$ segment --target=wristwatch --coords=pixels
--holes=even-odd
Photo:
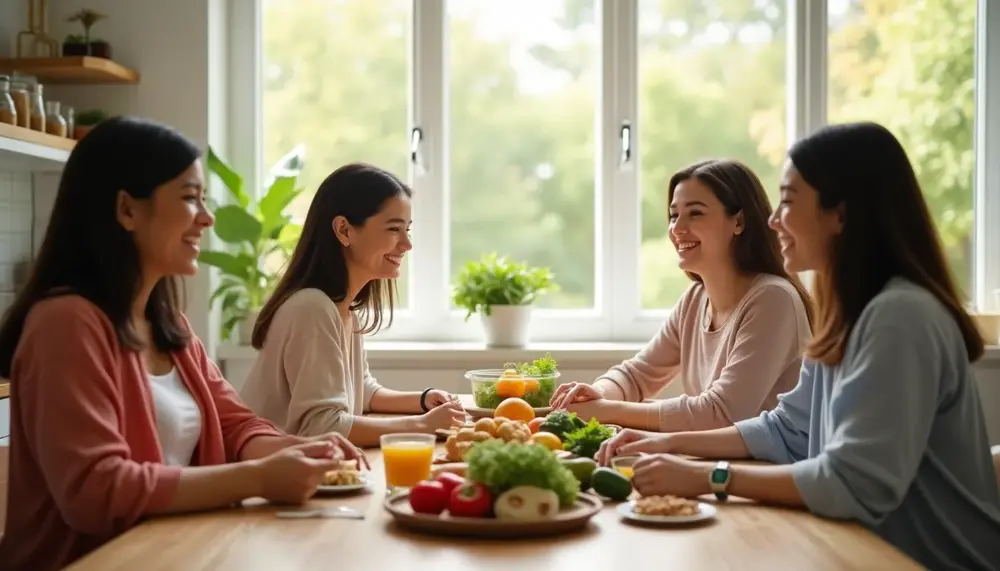
[[[711,489],[719,501],[726,501],[728,498],[727,488],[731,477],[730,464],[728,461],[719,461],[710,473],[709,478]]]

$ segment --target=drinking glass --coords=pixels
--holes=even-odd
[[[633,473],[633,464],[640,457],[636,456],[620,456],[612,458],[612,468],[631,480]]]
[[[436,439],[435,435],[431,434],[407,433],[381,435],[380,441],[386,484],[386,494],[392,494],[409,489],[419,482],[430,477]]]

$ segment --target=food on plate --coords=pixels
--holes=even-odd
[[[494,504],[494,511],[497,519],[516,520],[535,520],[552,518],[559,510],[559,498],[554,491],[531,486],[517,486],[506,491],[499,495]]]
[[[617,501],[625,500],[632,493],[633,489],[631,481],[626,477],[614,469],[606,467],[599,467],[592,472],[590,482],[592,489],[599,495]]]
[[[597,462],[590,458],[577,457],[561,460],[562,464],[570,470],[579,482],[581,491],[587,491],[591,486],[591,478],[593,473],[598,467]]]
[[[585,427],[587,423],[578,417],[576,413],[572,413],[565,410],[555,410],[547,415],[540,425],[539,430],[549,432],[554,434],[560,438],[560,440],[565,440],[567,434],[581,428]]]
[[[660,496],[647,496],[639,498],[633,501],[632,505],[632,509],[634,513],[642,515],[655,516],[693,516],[699,513],[698,503],[696,501],[669,495],[664,495]]]
[[[470,480],[486,485],[495,496],[518,486],[529,485],[556,492],[562,507],[572,506],[576,500],[581,486],[571,470],[563,465],[554,452],[542,446],[517,442],[503,442],[496,439],[474,445],[465,457],[468,467],[467,475]]]
[[[341,462],[338,468],[327,472],[323,478],[322,485],[327,486],[336,486],[359,485],[361,482],[361,476],[358,470],[356,460],[346,460]]]
[[[479,419],[475,424],[467,423],[457,428],[457,430],[447,438],[445,443],[446,459],[451,462],[461,462],[475,443],[493,440],[528,442],[531,436],[530,430],[526,422],[509,420],[503,417]]]
[[[447,488],[439,481],[420,481],[410,490],[408,500],[411,507],[415,513],[440,515],[448,506],[450,494]]]
[[[467,481],[453,490],[450,495],[448,503],[448,510],[451,515],[457,517],[485,517],[489,515],[493,507],[493,495],[488,487],[476,481]]]
[[[466,482],[464,476],[449,472],[442,472],[435,476],[434,480],[442,485],[450,495],[453,490]]]
[[[525,422],[526,424],[535,418],[535,414],[531,405],[525,400],[520,398],[512,397],[504,400],[495,408],[494,416],[500,416],[514,420],[519,420]]]
[[[548,448],[554,451],[563,450],[563,443],[556,435],[551,433],[542,431],[531,435],[530,442],[535,444],[539,444]]]
[[[584,426],[566,434],[562,439],[564,443],[564,449],[581,457],[593,458],[598,451],[602,443],[612,437],[615,433],[614,429],[598,422],[595,418],[591,418],[591,420]]]
[[[467,472],[468,465],[464,462],[448,462],[435,465],[432,469],[431,476],[438,476],[445,473],[455,474],[464,478]]]
[[[466,375],[472,382],[474,403],[478,408],[494,409],[506,398],[522,398],[533,407],[538,408],[547,407],[555,390],[556,382],[559,375],[556,361],[548,354],[531,363],[505,363],[502,370],[498,375],[494,369],[490,376],[485,376],[486,371],[469,371]]]

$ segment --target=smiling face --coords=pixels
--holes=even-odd
[[[133,235],[143,273],[153,279],[175,275],[194,275],[198,268],[197,258],[200,252],[200,241],[205,230],[214,224],[214,216],[205,208],[204,177],[201,162],[197,160],[175,178],[157,187],[148,199],[135,199],[123,190],[119,192],[116,212],[119,223]]]
[[[401,192],[385,200],[380,210],[370,217],[361,226],[352,226],[342,215],[334,218],[334,229],[336,236],[344,247],[348,270],[352,282],[365,283],[372,280],[398,278],[405,253],[413,249],[409,234],[411,222],[411,207],[410,198]]]
[[[819,195],[815,189],[804,180],[791,162],[786,160],[781,185],[780,202],[768,223],[777,233],[786,270],[790,272],[814,271],[823,271],[828,267],[831,258],[833,241],[841,233],[843,226],[843,210],[839,208],[825,210],[821,208]]]
[[[669,206],[669,236],[680,258],[679,267],[686,272],[701,275],[721,266],[734,264],[731,244],[734,237],[742,232],[742,214],[728,215],[724,206],[710,189],[695,177],[680,182],[675,188]]]

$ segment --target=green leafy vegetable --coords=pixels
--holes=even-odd
[[[568,434],[586,426],[586,423],[575,414],[564,410],[555,410],[547,415],[545,420],[539,428],[539,430],[549,432],[554,434],[564,441]]]
[[[526,363],[522,363],[516,366],[518,372],[524,375],[540,376],[543,375],[552,375],[556,373],[558,364],[556,360],[552,358],[550,354],[546,353],[544,357],[535,360],[530,364]]]
[[[539,390],[527,393],[521,397],[533,407],[538,408],[548,407],[555,391],[556,383],[554,375],[558,372],[557,361],[547,352],[544,357],[535,360],[531,363],[505,363],[503,369],[516,369],[520,374],[538,378]],[[473,385],[473,398],[477,407],[492,409],[496,408],[505,398],[496,394],[495,383],[479,381]]]
[[[487,486],[495,496],[517,486],[531,486],[554,491],[559,498],[561,507],[571,506],[575,501],[580,489],[579,483],[573,472],[560,461],[551,450],[539,445],[519,443],[515,441],[505,442],[498,440],[490,440],[473,445],[465,458],[468,464],[467,474],[469,479]]]
[[[600,424],[595,418],[591,418],[591,420],[583,427],[566,434],[564,441],[564,449],[573,453],[580,457],[593,458],[604,441],[610,438],[614,435],[614,430],[610,427]]]

